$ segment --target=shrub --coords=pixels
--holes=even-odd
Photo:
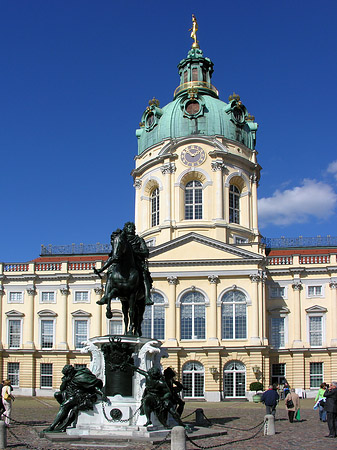
[[[263,389],[263,384],[260,382],[259,382],[255,381],[257,382],[252,382],[250,385],[250,390],[253,391],[262,391]]]

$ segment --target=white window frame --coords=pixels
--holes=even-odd
[[[277,349],[281,349],[286,348],[286,347],[288,343],[288,322],[287,318],[288,316],[284,314],[272,314],[269,320],[269,343],[273,348]],[[284,345],[279,347],[274,347],[272,341],[272,320],[274,319],[283,319],[284,321]]]
[[[7,319],[7,345],[8,349],[18,349],[22,347],[22,338],[23,324],[23,320],[21,317],[17,317],[13,315],[14,316],[8,316]],[[20,342],[19,347],[14,347],[10,346],[10,321],[15,321],[13,320],[21,322],[20,323]]]
[[[81,321],[86,322],[87,329],[86,338],[81,341],[82,342],[87,341],[89,338],[90,322],[88,317],[84,317],[76,316],[77,317],[73,317],[73,348],[76,350],[80,350],[85,345],[82,345],[78,347],[76,347],[76,322]]]
[[[73,293],[73,303],[77,303],[75,304],[82,303],[90,303],[90,299],[91,295],[90,295],[91,293],[89,289],[75,289]],[[77,300],[76,298],[77,294],[78,294],[82,293],[87,293],[88,297],[87,300]]]
[[[54,366],[53,368],[53,363],[42,363],[41,361],[40,366],[40,388],[43,389],[49,390],[52,389],[53,383],[53,372]],[[42,374],[42,365],[46,365],[44,364],[50,364],[52,369],[51,374]],[[42,377],[43,375],[49,377],[51,380],[51,386],[43,386],[42,383]]]
[[[322,313],[307,313],[307,341],[309,344],[311,349],[312,348],[319,348],[323,347],[326,340],[325,331],[325,324],[326,314]],[[314,317],[320,317],[321,319],[321,345],[312,345],[311,342],[310,323],[310,319]]]
[[[23,304],[24,302],[24,291],[9,291],[8,294],[7,303],[10,304]],[[21,298],[18,302],[17,300],[13,301],[11,298],[13,294],[20,294],[21,296]]]
[[[249,243],[248,238],[244,238],[240,236],[234,235],[234,244],[238,245],[243,244]]]
[[[306,290],[307,298],[323,298],[324,296],[324,286],[321,284],[311,284],[306,286]],[[309,294],[309,288],[313,288],[316,291],[317,288],[320,288],[321,291],[318,295],[316,292]]]
[[[39,295],[40,300],[39,303],[42,304],[55,304],[56,302],[56,291],[50,290],[41,290],[40,293],[40,297]],[[48,301],[44,301],[43,298],[43,294],[53,294],[53,299],[51,302],[48,298]],[[48,296],[49,298],[49,295]]]
[[[113,333],[111,333],[111,326],[113,322],[121,322],[122,326],[120,335],[121,334],[123,334],[123,328],[124,324],[123,315],[121,311],[112,311],[113,316],[112,318],[107,320],[107,327],[108,333],[109,335],[113,335]]]
[[[20,385],[20,362],[14,361],[11,361],[7,362],[7,378],[10,379],[11,379],[12,383],[10,384],[14,387],[19,387]],[[16,372],[10,372],[9,369],[9,364],[18,364],[18,371]],[[17,384],[13,381],[14,377],[17,378],[18,382]],[[12,376],[12,378],[9,377]]]
[[[55,336],[56,322],[55,318],[46,316],[42,316],[44,317],[40,317],[39,322],[39,343],[41,350],[53,350],[55,347]],[[44,321],[51,321],[53,325],[53,336],[52,347],[43,347],[42,344],[42,322]]]
[[[287,299],[287,287],[285,286],[269,286],[269,298],[272,299]],[[276,290],[276,293],[273,293],[273,290]],[[282,292],[283,290],[283,294]]]
[[[310,361],[309,366],[309,381],[310,389],[316,390],[319,389],[319,385],[324,381],[324,362],[320,361]],[[311,385],[312,377],[313,376],[317,376],[318,374],[311,374],[311,367],[310,363],[317,364],[321,364],[322,370],[321,374],[320,374],[322,377],[319,383],[318,382],[318,386],[315,387]]]

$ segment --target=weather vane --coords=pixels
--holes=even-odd
[[[190,37],[194,40],[193,41],[192,48],[199,48],[199,44],[197,39],[197,35],[196,34],[198,30],[198,24],[196,18],[194,14],[192,14],[192,28],[188,30],[191,31]]]

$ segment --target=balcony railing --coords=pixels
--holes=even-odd
[[[211,91],[215,93],[218,98],[219,94],[219,93],[217,89],[210,83],[205,82],[201,81],[191,81],[182,84],[177,87],[174,92],[174,98],[181,92],[185,90],[193,88],[206,89]]]
[[[277,257],[273,257],[267,258],[267,261],[269,265],[291,265],[293,262],[293,257],[291,256],[279,256]]]

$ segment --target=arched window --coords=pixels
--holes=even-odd
[[[158,226],[159,224],[159,189],[157,188],[155,188],[152,193],[151,196],[151,226]]]
[[[123,333],[123,320],[122,313],[118,311],[113,311],[112,313],[112,317],[109,321],[109,334],[112,335],[122,335]]]
[[[238,290],[232,290],[227,292],[223,295],[221,300],[222,304],[221,321],[222,339],[243,339],[247,337],[246,325],[247,321],[247,313],[246,308],[247,302],[245,294]]]
[[[197,340],[198,339],[205,339],[205,319],[206,315],[205,306],[205,299],[203,294],[196,291],[192,291],[185,294],[184,295],[181,300],[181,339]]]
[[[192,219],[202,219],[202,186],[201,182],[197,180],[194,180],[187,183],[185,189],[185,219],[191,220]]]
[[[224,374],[223,378],[224,382],[224,397],[230,398],[237,397],[245,397],[246,385],[246,367],[242,362],[238,361],[231,361],[225,365],[224,370]]]
[[[229,194],[229,219],[230,223],[235,223],[239,224],[240,222],[240,191],[238,187],[234,185],[230,185]]]
[[[186,363],[183,367],[182,372],[182,383],[184,387],[183,393],[185,398],[204,398],[204,384],[205,374],[204,367],[201,363],[194,361]]]
[[[151,297],[155,305],[150,305],[146,306],[142,324],[142,333],[144,337],[155,339],[165,339],[165,314],[164,297],[159,293],[153,292]]]

